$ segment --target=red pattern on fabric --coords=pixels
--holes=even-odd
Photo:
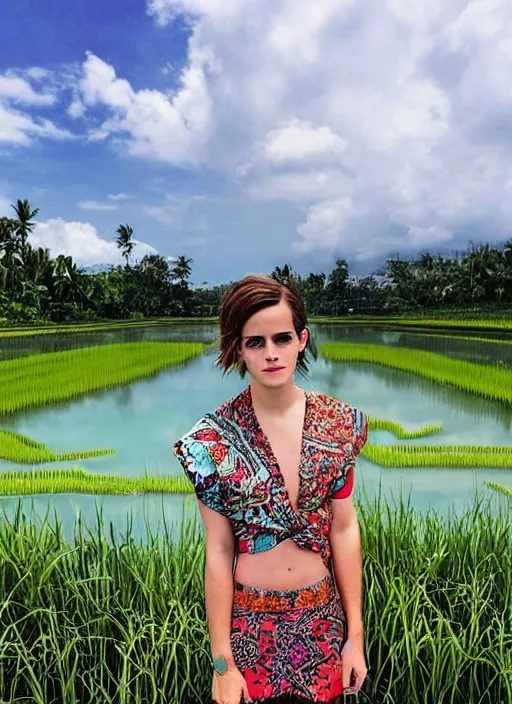
[[[344,486],[338,491],[332,494],[332,499],[344,499],[349,497],[352,493],[354,485],[354,466],[350,465],[347,471],[347,475]]]
[[[291,592],[276,592],[237,585],[239,603],[260,605],[267,600],[269,611],[254,610],[246,606],[233,606],[231,641],[235,662],[245,678],[249,692],[255,704],[263,704],[266,700],[288,693],[312,702],[330,702],[342,693],[341,651],[345,638],[346,622],[344,613],[330,577],[327,577],[315,586]],[[300,607],[275,608],[276,603],[284,602],[308,604]]]

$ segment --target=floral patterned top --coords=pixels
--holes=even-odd
[[[271,549],[290,537],[298,546],[320,553],[326,565],[330,565],[329,535],[332,519],[331,499],[350,497],[353,485],[354,462],[367,440],[368,422],[364,413],[326,394],[305,391],[306,403],[299,470],[298,508],[293,507],[280,469],[269,442],[259,424],[253,407],[251,390],[249,385],[245,390],[219,407],[214,413],[207,413],[172,448],[194,486],[197,497],[207,506],[230,519],[236,540],[238,553],[258,553]]]

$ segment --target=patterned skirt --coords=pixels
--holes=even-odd
[[[269,590],[235,584],[231,635],[231,642],[235,663],[244,676],[254,704],[268,704],[275,702],[327,702],[334,704],[341,700],[342,687],[341,650],[346,636],[346,621],[344,612],[331,577],[327,576],[319,582],[311,586],[292,591]]]

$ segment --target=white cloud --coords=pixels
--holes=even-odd
[[[89,137],[94,140],[102,140],[112,135],[135,156],[177,163],[198,163],[201,159],[200,148],[202,141],[207,139],[210,120],[210,106],[206,85],[205,68],[198,64],[187,68],[181,78],[182,88],[173,99],[156,90],[133,90],[128,81],[117,77],[114,68],[90,52],[83,66],[83,74],[80,84],[84,104],[91,109],[98,104],[110,108],[112,115],[99,128],[92,131]]]
[[[118,210],[118,206],[112,203],[108,203],[93,200],[81,201],[76,204],[80,209],[101,212],[114,211]]]
[[[468,225],[490,218],[506,237],[512,207],[507,184],[511,182],[512,121],[512,4],[507,0],[432,0],[427,5],[409,0],[326,0],[308,5],[291,0],[148,0],[148,11],[163,26],[179,15],[188,15],[192,27],[187,75],[196,70],[202,75],[201,90],[191,90],[195,100],[209,105],[207,124],[189,134],[187,150],[211,167],[234,177],[252,198],[283,199],[306,208],[306,217],[298,229],[297,250],[337,247],[362,258],[371,250],[378,254],[395,244],[392,235],[376,237],[374,228],[367,228],[369,219],[401,234],[403,246],[411,248],[460,242]]]
[[[33,67],[29,67],[25,72],[26,75],[33,80],[37,81],[50,80],[53,76],[52,71],[49,70],[42,67],[35,66]]]
[[[31,105],[53,105],[56,101],[56,96],[51,93],[39,93],[34,90],[28,81],[18,76],[9,74],[0,75],[0,99],[4,98],[16,103]]]
[[[29,145],[34,137],[38,137],[59,140],[71,139],[73,136],[69,131],[62,129],[49,120],[43,119],[33,118],[26,114],[17,110],[4,107],[0,102],[0,142],[11,143],[17,145]]]
[[[300,252],[306,252],[319,247],[334,250],[342,241],[346,228],[346,223],[357,214],[354,205],[350,197],[337,200],[323,201],[313,206],[309,210],[306,222],[299,226],[298,231],[303,240],[295,243],[295,249]],[[345,244],[350,246],[350,242],[346,240]]]
[[[347,148],[347,142],[339,136],[334,134],[328,126],[315,127],[292,118],[277,130],[273,130],[267,134],[262,154],[268,163],[278,166],[302,164],[310,166],[316,162],[327,162],[338,161]]]
[[[116,201],[124,201],[130,199],[131,197],[130,195],[123,193],[119,193],[115,194],[110,194],[107,196],[109,200]]]
[[[209,228],[205,215],[201,211],[200,206],[207,203],[220,202],[217,198],[203,194],[189,194],[177,195],[173,193],[167,193],[164,202],[158,205],[143,205],[143,211],[147,216],[163,224],[172,226],[177,229],[186,227],[190,231],[207,231]],[[190,243],[190,237],[186,241]]]
[[[0,142],[13,144],[19,146],[27,146],[37,137],[56,140],[69,139],[73,136],[69,131],[61,128],[50,120],[31,114],[35,110],[40,109],[44,110],[50,106],[54,106],[57,101],[57,89],[52,72],[34,67],[22,72],[10,71],[0,76]],[[41,93],[35,90],[27,78],[31,78],[35,81],[45,82],[44,89]],[[24,110],[19,109],[22,105]]]
[[[287,201],[295,209],[297,226],[296,252],[341,248],[348,256],[361,259],[385,253],[401,237],[402,247],[461,245],[468,225],[491,220],[494,228],[507,236],[512,209],[509,185],[512,181],[512,3],[508,0],[431,0],[427,4],[405,0],[322,0],[314,4],[288,0],[147,0],[147,10],[162,27],[182,14],[191,25],[185,66],[166,64],[171,91],[137,90],[101,57],[89,52],[78,76],[72,71],[60,81],[67,86],[68,115],[82,118],[90,140],[111,144],[124,154],[189,167],[202,167],[236,184],[246,198]],[[58,80],[36,66],[22,73],[5,75],[0,90],[0,141],[27,145],[34,137],[63,138],[70,135],[53,123],[34,116],[34,109],[43,110],[56,93]],[[147,215],[173,225],[182,210],[168,201],[146,208]],[[123,199],[109,196],[102,207]],[[30,105],[31,113],[19,110]]]
[[[86,107],[79,98],[75,98],[71,103],[67,109],[68,115],[74,119],[80,118],[84,116],[86,112]]]
[[[115,242],[102,239],[93,225],[88,223],[73,221],[66,221],[61,218],[56,218],[36,223],[34,231],[30,236],[30,241],[33,246],[49,248],[52,256],[63,254],[72,256],[75,261],[81,265],[102,264],[117,264],[122,263],[122,258]],[[146,243],[134,239],[135,245],[131,261],[137,261],[147,254],[156,254],[157,250]]]

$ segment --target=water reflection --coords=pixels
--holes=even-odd
[[[510,336],[502,335],[496,335],[496,342],[490,341],[486,338],[477,340],[468,340],[459,335],[448,336],[431,333],[416,333],[384,329],[373,326],[360,326],[337,324],[323,324],[314,326],[314,333],[319,343],[337,341],[351,343],[363,343],[422,350],[481,364],[498,364],[512,366],[512,340]]]
[[[107,331],[81,332],[0,338],[0,361],[20,357],[37,354],[56,352],[92,346],[131,342],[166,341],[180,341],[208,343],[215,341],[217,334],[216,326],[195,323],[193,324],[179,324],[159,325],[137,328],[126,328],[118,330]]]

